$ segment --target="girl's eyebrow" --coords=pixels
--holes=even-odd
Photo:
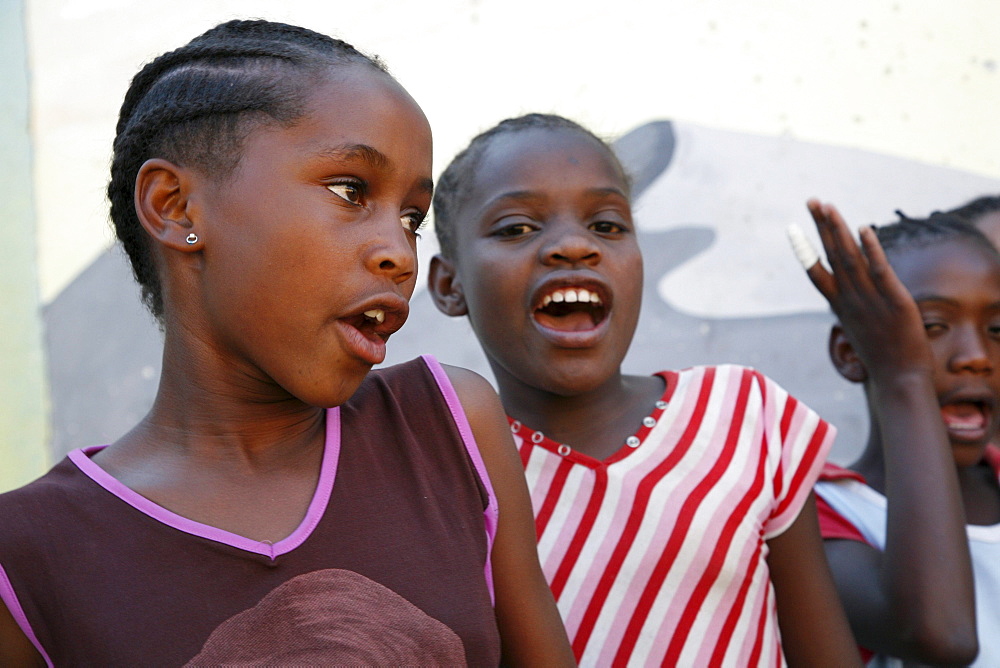
[[[959,305],[959,299],[931,293],[916,293],[911,295],[915,302],[919,304],[931,302],[953,305]],[[1000,301],[996,301],[985,307],[992,310],[1000,310]]]
[[[361,144],[344,144],[337,146],[324,147],[314,153],[315,157],[343,160],[359,160],[374,168],[384,170],[391,169],[391,162],[387,156],[377,149],[369,145]]]
[[[325,147],[315,152],[315,157],[343,161],[353,161],[358,160],[375,169],[386,171],[391,171],[393,167],[391,160],[383,153],[374,147],[366,144],[343,144],[338,146]],[[432,178],[420,179],[419,188],[422,192],[432,193],[434,188]]]
[[[507,201],[520,202],[529,202],[545,199],[545,193],[541,191],[523,190],[516,190],[502,193],[487,200],[479,209],[481,211],[500,203]],[[616,187],[597,187],[586,189],[585,195],[593,197],[601,197],[611,195],[618,196],[627,200],[628,198],[622,190]]]

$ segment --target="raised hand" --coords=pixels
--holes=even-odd
[[[821,239],[831,270],[826,269],[799,229],[795,227],[788,230],[793,245],[813,284],[830,304],[854,350],[869,376],[912,370],[933,372],[933,360],[920,313],[915,302],[890,265],[873,229],[869,227],[860,228],[860,244],[856,242],[843,218],[834,206],[811,198],[807,204]]]

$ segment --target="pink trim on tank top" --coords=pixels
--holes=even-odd
[[[422,358],[431,372],[447,404],[468,453],[489,497],[489,503],[484,512],[484,521],[487,538],[487,554],[484,572],[491,600],[495,605],[495,597],[491,563],[491,553],[496,533],[499,514],[495,494],[488,473],[461,402],[449,378],[439,362],[432,355],[423,355]],[[511,447],[515,447],[512,441]]]
[[[70,460],[86,475],[100,486],[137,510],[159,522],[183,532],[274,559],[295,549],[309,537],[325,513],[332,491],[337,469],[341,443],[339,407],[327,409],[325,443],[320,475],[313,498],[301,523],[289,536],[275,543],[255,540],[183,517],[145,498],[110,475],[91,459],[91,456],[108,446],[94,446],[78,449],[69,453]]]
[[[47,653],[38,640],[23,610],[11,583],[2,565],[0,565],[0,598],[6,606],[16,623],[50,668],[54,665]]]

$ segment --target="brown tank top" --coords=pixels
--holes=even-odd
[[[305,520],[291,535],[275,544],[258,542],[177,516],[127,489],[90,461],[97,447],[76,451],[39,480],[0,497],[0,596],[50,665],[161,666],[237,664],[360,665],[498,665],[499,650],[488,558],[497,512],[487,477],[456,395],[436,360],[426,358],[371,373],[348,403],[328,412],[326,448],[319,483]]]

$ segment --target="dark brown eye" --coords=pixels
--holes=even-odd
[[[533,231],[531,225],[524,223],[516,223],[514,224],[508,225],[494,232],[496,236],[506,237],[519,236]]]
[[[603,234],[610,234],[621,233],[626,231],[625,227],[619,223],[610,221],[598,221],[590,225],[590,228],[594,231]]]
[[[361,203],[362,190],[358,185],[349,183],[336,183],[327,185],[327,189],[334,193],[339,197],[353,204]]]

